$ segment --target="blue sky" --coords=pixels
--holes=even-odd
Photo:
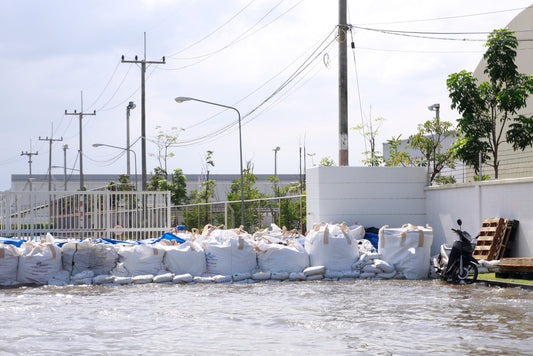
[[[63,166],[63,145],[68,144],[67,167],[77,168],[79,144],[78,118],[63,113],[81,109],[80,97],[83,90],[84,111],[97,113],[83,119],[84,173],[125,173],[126,159],[122,151],[104,147],[92,148],[94,142],[126,147],[126,105],[133,100],[138,106],[131,113],[131,142],[140,137],[140,68],[134,64],[122,64],[119,58],[143,57],[144,31],[147,39],[147,60],[159,61],[165,55],[167,64],[148,66],[146,98],[148,153],[156,154],[157,125],[168,131],[173,127],[184,128],[168,164],[171,169],[182,168],[185,173],[200,173],[206,150],[214,150],[212,173],[237,173],[239,169],[238,152],[238,135],[235,112],[193,102],[178,104],[172,100],[177,96],[188,96],[237,107],[243,116],[243,152],[245,161],[252,161],[255,173],[274,173],[274,148],[279,146],[277,173],[299,173],[299,147],[306,147],[308,168],[325,156],[338,161],[337,42],[331,34],[337,24],[338,2],[319,0],[186,0],[49,1],[3,0],[0,4],[0,65],[3,71],[0,86],[0,112],[3,128],[0,143],[0,190],[9,189],[11,174],[28,174],[28,161],[21,151],[39,151],[33,158],[33,174],[48,173],[48,142],[39,139],[53,136],[64,140],[53,144],[52,165]],[[349,86],[349,128],[365,119],[382,117],[386,119],[379,131],[378,144],[400,133],[403,138],[416,131],[416,126],[434,116],[426,107],[440,102],[442,119],[455,122],[458,113],[451,111],[445,82],[448,75],[464,69],[473,71],[483,55],[485,34],[465,34],[452,37],[469,39],[464,41],[401,36],[353,28],[355,50],[348,50]],[[356,26],[377,29],[444,33],[430,36],[450,38],[449,32],[486,32],[506,26],[530,1],[501,2],[492,0],[410,1],[376,0],[367,2],[348,0],[348,22]],[[359,166],[366,146],[358,131],[349,131],[350,165]],[[148,157],[148,172],[158,165],[155,157]],[[139,141],[131,148],[137,151],[139,171],[141,147]],[[54,169],[53,173],[61,174],[63,169]]]

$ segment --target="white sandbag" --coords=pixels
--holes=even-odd
[[[215,276],[212,277],[212,278],[215,283],[227,283],[232,282],[232,278],[231,276],[217,275]],[[246,280],[246,278],[244,279],[240,279],[242,280]]]
[[[277,280],[281,281],[285,280],[289,278],[289,272],[272,272],[271,275],[271,279],[273,280]]]
[[[253,277],[251,278],[258,281],[262,281],[267,280],[271,278],[271,273],[269,272],[255,272],[257,273],[253,273],[251,277]]]
[[[93,278],[93,284],[96,285],[100,285],[105,284],[114,283],[114,276],[110,275],[98,275]]]
[[[306,281],[311,281],[322,280],[324,277],[324,275],[320,274],[316,275],[312,275],[306,276]]]
[[[174,274],[169,272],[170,273],[164,273],[154,276],[153,281],[155,283],[165,283],[172,282],[173,278],[174,278]]]
[[[329,270],[341,271],[350,269],[353,263],[358,259],[359,255],[358,245],[356,240],[345,224],[330,225],[328,224],[321,224],[315,226],[315,228],[308,233],[305,243],[305,248],[309,255],[310,259],[310,266],[324,266]]]
[[[261,271],[282,272],[301,272],[309,266],[309,255],[303,246],[298,242],[294,240],[289,242],[287,245],[274,243],[269,243],[265,240],[262,239],[256,246],[258,264]]]
[[[396,271],[391,271],[393,272],[381,272],[376,274],[376,277],[384,279],[392,279],[396,277],[397,273]]]
[[[69,272],[64,270],[61,270],[52,276],[52,278],[48,280],[48,285],[55,286],[65,286],[69,284],[70,284],[70,279],[71,277]]]
[[[61,251],[58,246],[50,242],[41,243],[31,242],[24,242],[21,246],[18,269],[17,270],[17,281],[24,283],[33,283],[41,285],[47,284],[47,283],[56,273],[60,271],[62,266],[61,257]]]
[[[365,272],[376,273],[381,273],[382,271],[381,269],[377,267],[373,264],[369,264],[365,266],[361,269],[362,274],[363,273]]]
[[[250,272],[257,268],[257,259],[251,235],[240,231],[216,229],[209,232],[204,241],[204,248],[206,257],[207,271],[207,275],[231,275],[242,272]]]
[[[345,279],[356,279],[360,277],[360,271],[356,270],[349,270],[347,271],[343,271],[342,274],[342,278]]]
[[[395,267],[386,261],[379,259],[374,259],[373,261],[373,265],[377,267],[377,268],[381,270],[381,272],[387,273],[391,273],[395,271]]]
[[[289,280],[292,281],[301,281],[306,280],[306,277],[304,273],[302,272],[291,272],[289,275]]]
[[[231,277],[233,280],[234,281],[241,281],[247,279],[252,278],[252,276],[251,272],[242,272],[238,273],[234,273]]]
[[[192,282],[194,277],[190,274],[186,273],[188,274],[183,274],[174,276],[172,282],[176,284],[181,283],[188,283]]]
[[[91,285],[93,282],[94,272],[90,270],[86,270],[72,276],[71,278],[71,282],[76,285]]]
[[[197,276],[193,277],[193,282],[198,283],[213,283],[214,281],[213,277],[205,276],[207,277],[200,276]]]
[[[16,246],[0,242],[0,284],[11,284],[17,280],[17,269],[19,260],[20,250]]]
[[[130,276],[147,275],[157,275],[160,271],[164,270],[163,266],[164,250],[156,245],[142,244],[137,245],[120,245],[117,250],[119,257],[119,262],[123,264]]]
[[[177,275],[190,273],[193,276],[201,276],[206,270],[206,259],[204,250],[198,242],[192,241],[187,241],[178,245],[160,245],[165,251],[165,255],[163,261],[167,270]]]
[[[133,283],[132,282],[132,277],[130,276],[124,276],[126,277],[119,276],[115,276],[114,279],[114,283],[122,285],[129,284]]]
[[[308,277],[314,275],[323,275],[326,271],[326,267],[324,266],[311,266],[313,267],[309,267],[305,268],[303,272],[306,277]]]
[[[73,241],[65,243],[62,247],[62,257],[63,269],[69,271],[71,275],[75,275],[86,270],[90,270],[94,271],[95,275],[108,274],[115,266],[118,260],[118,253],[112,244],[97,243],[91,239],[86,239],[82,241]]]
[[[364,226],[360,225],[359,225],[356,223],[355,225],[351,226],[348,227],[353,236],[356,240],[359,240],[364,239],[366,231],[365,232]]]
[[[132,276],[131,280],[133,284],[144,284],[151,283],[153,280],[154,276],[151,274],[148,274],[144,275],[138,275]]]
[[[426,228],[407,224],[400,228],[390,228],[387,226],[382,227],[379,232],[379,252],[382,256],[382,259],[394,265],[397,271],[401,272],[408,279],[424,279],[428,278],[430,266],[430,259],[431,247],[433,240],[433,231],[429,226]]]

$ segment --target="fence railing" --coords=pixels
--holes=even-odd
[[[87,191],[85,192],[0,192],[0,236],[15,237],[25,239],[39,239],[48,232],[59,238],[106,238],[139,240],[148,238],[159,237],[170,228],[170,192],[137,192]]]
[[[306,210],[306,195],[290,196],[245,200],[245,229],[250,232],[267,227],[273,222],[280,227],[285,226],[288,230],[296,229],[305,234]],[[192,204],[173,206],[171,211],[172,219],[172,226],[185,225],[187,229],[198,228],[200,229],[207,224],[216,225],[223,225],[229,228],[238,228],[241,224],[241,201],[223,201],[221,202],[215,202]]]

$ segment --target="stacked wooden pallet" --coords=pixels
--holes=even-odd
[[[493,260],[499,260],[504,257],[509,243],[518,225],[518,221],[509,219],[497,218],[493,218],[491,219],[486,219],[483,221],[479,236],[474,250],[473,257],[479,260],[483,259],[488,261]]]

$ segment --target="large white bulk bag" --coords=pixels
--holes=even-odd
[[[164,270],[163,266],[164,250],[156,245],[142,244],[137,245],[119,245],[117,250],[120,264],[127,270],[129,276],[148,275],[157,275],[162,270]]]
[[[16,246],[9,244],[0,243],[0,284],[8,284],[17,281],[17,270],[19,258],[20,251]]]
[[[118,260],[118,253],[113,245],[95,242],[91,239],[87,239],[80,242],[78,241],[73,241],[65,243],[61,248],[62,252],[63,269],[69,271],[72,276],[88,270],[94,271],[94,275],[110,274],[110,272],[115,266]]]
[[[47,284],[50,279],[58,272],[62,269],[61,251],[58,246],[50,242],[41,243],[31,242],[26,242],[21,245],[21,248],[17,273],[17,281],[24,283],[33,283],[42,285]]]
[[[323,223],[315,226],[314,229],[310,231],[305,240],[305,248],[309,255],[310,259],[310,266],[325,266],[328,270],[339,271],[343,271],[350,270],[353,263],[358,259],[359,255],[358,244],[351,232],[345,224],[340,224],[332,225]]]
[[[201,276],[206,270],[206,259],[204,250],[200,244],[194,241],[187,241],[178,245],[172,244],[166,245],[162,244],[161,247],[165,250],[165,254],[163,262],[167,270],[177,275],[185,274],[189,274],[193,276]]]
[[[378,250],[384,260],[394,265],[395,269],[403,274],[407,279],[424,279],[428,278],[430,266],[431,247],[433,240],[433,231],[431,227],[427,226],[426,228],[407,224],[399,228],[390,228],[384,225],[379,231],[379,246]]]
[[[287,244],[268,243],[268,241],[262,240],[256,245],[258,264],[261,271],[270,272],[301,272],[309,266],[309,255],[303,246],[298,242],[294,240],[287,243]]]
[[[204,237],[204,247],[206,258],[207,270],[207,274],[212,275],[220,275],[229,276],[235,273],[250,272],[257,267],[257,259],[251,235],[242,231],[215,229],[210,229]]]

